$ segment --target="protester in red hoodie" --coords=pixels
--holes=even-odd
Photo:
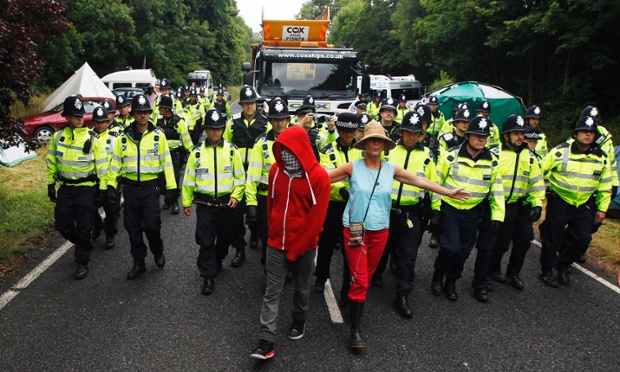
[[[268,232],[266,269],[267,283],[260,315],[261,327],[259,334],[260,340],[257,348],[252,351],[251,356],[260,359],[271,358],[274,354],[273,344],[275,340],[276,325],[280,298],[288,269],[292,272],[294,288],[292,316],[293,320],[289,333],[289,338],[295,340],[302,338],[305,332],[305,318],[308,307],[310,280],[319,237],[327,211],[330,193],[330,181],[326,172],[319,164],[314,155],[306,132],[300,126],[294,126],[287,129],[278,137],[273,146],[273,153],[277,166],[272,166],[269,173],[267,206]]]

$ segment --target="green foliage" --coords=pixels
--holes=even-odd
[[[440,71],[439,76],[436,80],[434,80],[432,84],[428,87],[428,91],[433,91],[449,84],[457,82],[454,79],[449,76],[446,72],[442,71]]]
[[[342,7],[348,3],[348,1],[342,0],[307,0],[302,6],[298,14],[295,15],[295,19],[300,19],[313,20],[318,18],[325,10],[329,5],[330,9],[330,18],[333,20],[335,16],[339,11]]]

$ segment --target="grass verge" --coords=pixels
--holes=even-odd
[[[45,159],[47,147],[38,150],[39,157],[19,164],[12,168],[0,167],[0,178],[2,182],[0,186],[0,277],[13,272],[28,253],[42,246],[53,233],[53,212],[54,204],[49,201],[46,188],[47,178]]]
[[[620,272],[620,250],[618,247],[620,240],[620,220],[606,219],[602,227],[592,236],[593,240],[587,253],[587,257],[598,266],[606,273],[612,275],[614,278],[618,276]]]

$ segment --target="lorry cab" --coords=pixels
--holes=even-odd
[[[191,86],[193,82],[197,87],[205,87],[206,89],[205,95],[208,97],[213,97],[213,84],[211,72],[208,70],[196,70],[189,73],[186,78],[187,85]]]

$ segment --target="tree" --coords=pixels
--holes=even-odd
[[[67,28],[65,17],[67,9],[62,3],[52,0],[22,0],[23,1],[6,1],[0,9],[0,64],[2,68],[0,72],[0,139],[5,141],[1,144],[5,148],[13,145],[18,141],[13,134],[21,132],[21,125],[10,117],[10,107],[17,99],[27,105],[31,96],[31,86],[38,77],[45,62],[35,53],[36,48],[45,42],[48,37],[58,34]],[[37,144],[32,141],[27,143],[27,148],[34,148]]]
[[[294,15],[296,19],[303,19],[312,20],[317,19],[324,12],[327,7],[330,7],[330,17],[332,21],[334,19],[341,8],[348,3],[348,1],[340,0],[307,0],[302,6],[298,14]]]

